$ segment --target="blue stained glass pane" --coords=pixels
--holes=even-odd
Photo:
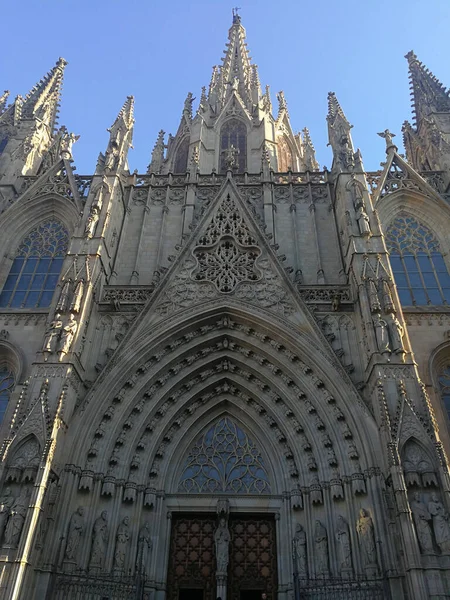
[[[50,290],[52,291],[44,291],[42,294],[39,304],[40,307],[48,307],[51,303],[54,291],[55,290]]]
[[[61,258],[54,258],[50,266],[50,273],[55,273],[59,274],[62,267],[63,261],[63,259]]]
[[[403,274],[395,274],[395,282],[397,286],[402,287],[407,287],[408,284],[406,276]]]
[[[41,292],[30,292],[27,297],[25,303],[25,308],[32,308],[36,307],[39,299],[40,293]]]
[[[22,275],[19,280],[17,286],[17,290],[27,290],[31,284],[31,280],[32,276],[30,275]]]
[[[428,300],[424,290],[422,289],[414,289],[413,292],[415,303],[418,305],[426,305],[428,302]]]
[[[444,288],[443,291],[446,302],[450,304],[450,288]]]
[[[428,272],[433,270],[432,265],[430,259],[427,255],[421,254],[420,253],[417,257],[418,263],[419,261],[420,269],[424,272]]]
[[[398,291],[399,297],[401,304],[405,306],[409,306],[413,304],[412,299],[410,292],[408,288],[399,288]]]
[[[23,273],[30,274],[34,273],[35,270],[39,259],[36,257],[31,257],[26,260],[26,262],[24,266]]]
[[[46,276],[45,274],[36,274],[33,279],[31,287],[31,289],[36,290],[41,290],[44,284],[44,283]]]
[[[21,257],[18,257],[14,259],[10,272],[10,274],[16,273],[20,273],[21,270],[25,259]]]
[[[433,263],[437,272],[446,272],[448,271],[444,261],[443,256],[439,253],[433,253],[432,256]]]
[[[11,294],[11,291],[3,291],[0,295],[0,307],[5,307],[8,305]]]
[[[415,272],[408,272],[409,276],[411,287],[415,288],[418,287],[423,288],[423,285],[419,273]]]
[[[413,271],[417,271],[417,266],[415,257],[411,255],[405,255],[404,257],[404,261],[406,268],[408,272],[409,273]]]
[[[51,262],[51,259],[49,258],[41,258],[38,267],[37,272],[42,273],[48,273]]]
[[[17,274],[12,274],[14,275],[9,275],[6,281],[3,289],[6,291],[6,290],[10,290],[14,289],[18,276]]]
[[[436,288],[428,288],[427,291],[431,304],[435,305],[439,305],[443,303],[443,299],[440,290]]]
[[[52,289],[53,290],[55,289],[58,279],[59,276],[57,275],[48,275],[47,279],[44,286],[46,290]]]
[[[447,273],[440,272],[438,275],[439,281],[442,287],[446,287],[450,286],[450,275],[446,272]]]
[[[391,266],[394,272],[397,271],[403,271],[403,267],[400,256],[397,254],[391,254],[390,257]]]
[[[20,308],[25,298],[25,292],[16,292],[11,302],[11,307],[18,308]]]
[[[425,285],[426,288],[436,286],[436,279],[434,273],[423,273],[423,277]]]

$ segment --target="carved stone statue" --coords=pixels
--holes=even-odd
[[[227,572],[227,570],[229,559],[229,551],[230,535],[227,524],[226,519],[221,517],[217,528],[214,535],[215,547],[216,552],[217,570],[218,573],[223,574]]]
[[[130,539],[129,517],[126,516],[118,527],[116,537],[116,544],[114,556],[114,570],[124,571],[125,567],[125,560],[128,546]]]
[[[391,313],[395,312],[395,308],[393,300],[389,283],[385,278],[382,281],[383,298],[384,310],[385,314]]]
[[[9,487],[7,487],[4,492],[0,499],[0,543],[2,542],[4,534],[8,519],[10,515],[10,511],[12,507],[14,502],[14,498]]]
[[[232,144],[229,148],[223,150],[223,152],[225,156],[225,163],[228,170],[233,170],[237,165],[237,155],[239,155],[241,151]]]
[[[119,155],[119,149],[116,143],[114,141],[106,152],[105,156],[104,169],[110,171],[114,171],[117,166],[118,159]]]
[[[151,535],[148,523],[146,522],[141,529],[139,533],[136,561],[136,570],[143,575],[148,576],[149,572],[150,562],[153,543],[152,545]]]
[[[402,326],[397,318],[394,313],[387,316],[392,351],[396,353],[404,353],[403,339],[403,335],[404,331]]]
[[[386,149],[394,145],[393,141],[393,137],[395,137],[395,134],[391,133],[388,128],[382,132],[378,133],[379,136],[385,139],[386,143]]]
[[[70,307],[70,311],[74,313],[79,313],[84,293],[84,280],[80,279],[76,284],[72,301]]]
[[[357,220],[360,233],[362,236],[366,236],[371,233],[370,222],[369,218],[362,203],[356,211],[356,220]]]
[[[299,522],[296,527],[296,531],[293,540],[293,550],[294,572],[301,578],[307,578],[308,574],[307,566],[306,541],[306,533],[302,525]]]
[[[57,344],[61,334],[62,324],[61,316],[58,312],[53,320],[50,324],[45,336],[44,344],[43,349],[44,352],[53,353],[55,352]]]
[[[71,313],[68,320],[65,324],[62,330],[60,339],[58,347],[58,352],[62,354],[67,354],[69,351],[74,337],[77,330],[78,324],[75,319],[74,315]]]
[[[357,532],[359,536],[361,552],[363,563],[366,569],[369,568],[377,568],[377,556],[373,520],[364,508],[361,508],[356,526]]]
[[[92,207],[88,218],[86,224],[84,233],[87,238],[92,238],[95,232],[96,227],[100,217],[100,212],[96,207]]]
[[[63,284],[56,308],[57,313],[63,313],[67,310],[69,301],[70,289],[71,282],[72,281],[68,280]]]
[[[5,537],[5,545],[12,547],[17,547],[20,539],[20,537],[24,524],[29,503],[29,490],[25,487],[10,509],[10,516],[6,524]]]
[[[449,516],[444,507],[437,497],[436,493],[432,493],[431,498],[428,504],[428,510],[432,518],[433,526],[436,542],[440,549],[444,553],[450,553],[450,531]]]
[[[67,543],[65,553],[65,558],[70,561],[77,563],[79,545],[85,528],[84,515],[84,508],[80,506],[73,514],[70,521],[68,532]]]
[[[375,330],[378,349],[379,353],[390,353],[388,330],[386,321],[382,319],[378,313],[373,316],[373,322]]]
[[[91,553],[89,565],[89,569],[102,569],[104,558],[106,553],[108,538],[108,530],[107,511],[103,511],[100,516],[95,521],[93,529]]]
[[[348,137],[344,135],[341,140],[340,144],[341,148],[339,154],[339,158],[344,168],[352,170],[354,166],[354,154],[352,149],[350,145]]]
[[[315,546],[316,575],[323,576],[327,576],[329,569],[328,542],[327,531],[323,524],[318,520],[316,520],[314,536]]]
[[[338,544],[339,568],[343,570],[351,570],[352,568],[351,546],[349,526],[345,519],[340,515],[337,520],[337,524],[335,533]]]
[[[424,502],[421,501],[419,492],[414,492],[413,499],[410,504],[420,548],[422,553],[427,554],[434,554],[434,549],[433,545],[431,528],[429,522],[431,519],[430,513]]]
[[[371,311],[374,315],[381,312],[381,306],[379,298],[378,291],[377,287],[373,279],[369,279],[368,283],[369,297]]]

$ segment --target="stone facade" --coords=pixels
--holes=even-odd
[[[275,113],[268,88],[262,93],[257,67],[250,62],[240,16],[234,15],[222,67],[214,67],[209,89],[203,88],[195,114],[193,94],[187,94],[176,136],[159,133],[146,174],[131,173],[127,160],[134,125],[132,96],[127,99],[110,130],[110,140],[90,177],[75,174],[71,147],[78,137],[54,126],[65,64],[62,58],[28,95],[6,106],[6,94],[0,100],[0,399],[6,407],[1,427],[0,598],[94,598],[237,598],[242,589],[282,600],[344,592],[350,598],[450,598],[450,484],[446,454],[450,448],[445,400],[450,394],[449,236],[450,102],[447,92],[411,52],[408,57],[416,114],[416,125],[403,125],[407,160],[399,154],[391,133],[385,130],[386,158],[382,172],[367,173],[351,139],[351,127],[335,95],[330,92],[327,122],[334,163],[320,172],[308,130],[294,134],[283,92],[278,93]]]

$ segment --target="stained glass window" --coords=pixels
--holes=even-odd
[[[189,138],[185,138],[180,144],[177,150],[175,158],[174,167],[174,173],[179,174],[186,173],[187,169],[189,148],[190,141]]]
[[[224,123],[221,129],[220,158],[220,172],[225,173],[228,168],[227,159],[230,149],[234,148],[233,152],[236,164],[236,167],[232,169],[238,172],[245,172],[247,167],[247,131],[244,123],[237,119],[230,119]]]
[[[278,172],[286,172],[290,169],[293,170],[293,159],[291,150],[289,145],[284,135],[277,138],[278,146],[277,145],[278,168]]]
[[[68,247],[68,233],[63,224],[55,220],[51,220],[41,224],[30,232],[21,243],[18,249],[8,276],[0,296],[0,307],[25,308],[46,307],[50,305]]]
[[[386,241],[392,267],[400,299],[403,305],[438,305],[450,303],[450,277],[437,240],[431,231],[411,216],[402,215],[397,217],[387,230]]]
[[[271,489],[263,458],[254,443],[241,428],[236,425],[230,418],[225,417],[220,420],[198,439],[190,452],[185,464],[178,488],[180,492],[195,493],[223,493],[256,494],[270,493]]]
[[[8,369],[5,365],[0,365],[0,423],[2,422],[8,403],[15,382],[15,378],[13,372]]]
[[[447,363],[441,370],[438,379],[441,397],[443,404],[450,418],[450,363]]]

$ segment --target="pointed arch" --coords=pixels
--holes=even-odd
[[[187,136],[182,139],[177,148],[175,153],[173,170],[174,174],[182,174],[186,173],[188,165],[188,159],[190,142],[190,138],[191,137]]]
[[[450,278],[439,243],[432,230],[408,213],[402,212],[396,216],[387,229],[385,239],[400,299],[403,305],[435,305],[446,304],[450,302]]]
[[[225,173],[229,167],[227,163],[227,151],[234,148],[234,158],[236,162],[234,170],[240,173],[244,173],[247,169],[247,128],[245,124],[242,120],[233,117],[224,121],[220,130],[220,144],[219,149],[220,155],[219,159],[220,169],[220,173]]]
[[[13,308],[41,308],[48,307],[51,303],[56,286],[69,243],[69,235],[65,226],[58,219],[50,219],[42,222],[28,233],[22,240],[17,249],[7,278],[0,294],[0,307]]]

